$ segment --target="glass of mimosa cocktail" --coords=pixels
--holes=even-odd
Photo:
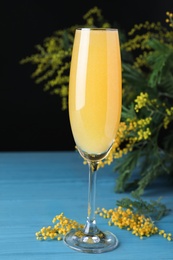
[[[103,232],[96,226],[95,209],[96,174],[100,161],[106,157],[110,150],[114,141],[119,125],[121,113],[122,94],[121,71],[121,59],[118,29],[88,28],[78,28],[75,32],[70,72],[69,87],[69,114],[71,127],[76,146],[80,154],[87,162],[89,166],[89,181],[88,204],[88,214],[85,226],[83,230],[72,230],[65,236],[64,241],[69,247],[82,252],[93,253],[99,253],[112,250],[118,246],[118,238],[112,233],[107,231]]]

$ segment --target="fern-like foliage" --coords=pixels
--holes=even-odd
[[[116,191],[122,192],[128,189],[132,190],[134,196],[138,196],[142,195],[148,185],[160,175],[173,176],[173,83],[173,13],[166,12],[168,25],[163,26],[160,22],[154,23],[147,22],[135,25],[130,31],[127,38],[123,32],[119,29],[122,59],[123,91],[123,102],[121,122],[114,144],[108,156],[100,165],[110,164],[115,162],[115,171],[119,173],[116,183]],[[44,90],[61,97],[63,110],[67,109],[68,86],[71,55],[74,34],[76,27],[114,27],[103,17],[100,8],[94,7],[83,16],[84,23],[81,25],[76,25],[66,29],[57,31],[51,36],[45,39],[42,44],[36,45],[36,53],[25,58],[20,61],[21,64],[31,63],[35,68],[32,76],[36,83],[42,85]]]
[[[125,198],[121,199],[116,202],[117,206],[121,206],[123,208],[127,209],[130,207],[134,213],[136,213],[140,215],[144,215],[157,221],[159,220],[166,215],[169,211],[169,209],[162,203],[161,202],[161,198],[160,198],[156,201],[151,201],[149,202],[145,201],[140,197],[139,197],[135,199]]]
[[[116,182],[116,191],[121,192],[129,189],[133,191],[133,195],[138,196],[143,194],[146,187],[161,175],[173,176],[173,133],[172,129],[173,125],[173,37],[172,25],[167,28],[163,27],[160,23],[150,25],[147,21],[145,24],[136,25],[129,34],[129,40],[122,45],[122,48],[133,54],[133,61],[130,63],[123,62],[124,95],[123,96],[122,122],[129,126],[129,120],[133,125],[130,131],[124,134],[124,136],[119,142],[119,147],[113,148],[110,157],[115,159],[115,171],[119,173]],[[140,129],[135,126],[133,122],[139,123],[141,119],[145,120],[147,118],[151,119],[147,126],[149,135],[145,136],[146,126]],[[121,150],[121,156],[117,156],[117,149]],[[108,158],[106,163],[110,163]]]

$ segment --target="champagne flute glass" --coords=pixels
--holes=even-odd
[[[118,29],[90,28],[78,28],[75,32],[70,72],[69,85],[69,115],[72,132],[78,150],[81,156],[87,161],[89,168],[88,213],[85,226],[83,230],[72,230],[65,236],[64,240],[65,244],[74,249],[81,252],[92,253],[100,253],[112,250],[118,246],[118,238],[112,233],[107,231],[103,232],[97,227],[95,215],[96,174],[99,166],[99,162],[105,158],[109,152],[114,141],[120,120],[121,112],[122,95],[121,72],[121,59]]]

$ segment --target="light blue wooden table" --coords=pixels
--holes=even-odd
[[[52,260],[56,259],[69,260],[97,259],[120,260],[148,260],[155,259],[160,260],[164,259],[166,260],[173,259],[173,242],[170,242],[158,235],[141,240],[128,231],[119,229],[116,227],[109,227],[106,220],[98,216],[97,221],[98,227],[102,230],[109,230],[117,235],[119,240],[119,244],[118,248],[111,252],[100,254],[89,254],[76,252],[68,247],[61,241],[37,241],[35,237],[35,232],[39,231],[41,227],[50,225],[53,217],[62,212],[68,217],[76,220],[81,223],[85,223],[87,212],[88,167],[83,165],[83,161],[77,152],[0,152],[0,260]],[[96,204],[100,207],[111,208],[115,207],[116,200],[127,196],[129,194],[118,194],[114,193],[115,180],[116,176],[111,165],[99,171],[97,181],[97,195]],[[166,206],[172,210],[169,215],[163,218],[158,224],[159,228],[163,229],[168,232],[173,232],[173,184],[166,184],[162,183],[158,188],[158,184],[154,184],[146,191],[144,199],[157,199],[161,196],[163,197],[162,201]]]

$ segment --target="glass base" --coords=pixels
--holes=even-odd
[[[64,243],[71,248],[78,251],[86,253],[101,253],[113,250],[114,249],[118,246],[118,240],[116,236],[110,232],[107,231],[103,232],[99,232],[98,234],[94,235],[87,235],[81,230],[71,230],[65,237],[64,239]]]

